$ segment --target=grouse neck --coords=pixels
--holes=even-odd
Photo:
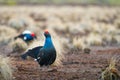
[[[51,37],[47,37],[45,40],[44,48],[53,48],[54,47],[52,41]]]

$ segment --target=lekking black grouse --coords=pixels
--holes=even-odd
[[[29,44],[30,41],[32,41],[37,38],[35,33],[32,32],[28,30],[25,30],[23,33],[13,38],[16,40],[18,38],[20,38],[28,44]]]

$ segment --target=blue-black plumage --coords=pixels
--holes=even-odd
[[[35,34],[36,33],[31,32],[27,30],[25,31],[21,34],[15,37],[14,39],[17,40],[15,39],[20,38],[27,43],[37,38]]]
[[[29,56],[35,59],[37,59],[39,52],[39,50],[44,46],[39,46],[32,49],[29,49],[25,54],[21,55],[21,58],[25,60],[26,58],[27,60],[27,56]]]

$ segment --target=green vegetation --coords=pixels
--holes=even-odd
[[[75,4],[100,4],[113,5],[120,5],[120,0],[0,0],[0,2],[1,4],[14,5],[21,3],[22,5],[22,3],[29,4],[37,3],[40,4],[38,3],[43,4],[72,4],[70,3]]]
[[[109,0],[109,3],[112,4],[116,5],[120,5],[120,0]]]

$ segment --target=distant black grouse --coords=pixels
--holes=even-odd
[[[31,56],[31,57],[36,59],[36,60],[40,65],[41,66],[47,66],[53,64],[56,59],[56,50],[53,44],[50,33],[46,30],[44,33],[45,39],[45,41],[44,46],[39,46],[29,50],[24,54],[20,57],[22,57],[22,59],[26,59],[28,57],[26,56]]]
[[[35,33],[32,32],[28,30],[26,30],[21,34],[19,35],[14,38],[16,40],[18,38],[20,38],[28,44],[29,42],[37,38],[35,34]]]

